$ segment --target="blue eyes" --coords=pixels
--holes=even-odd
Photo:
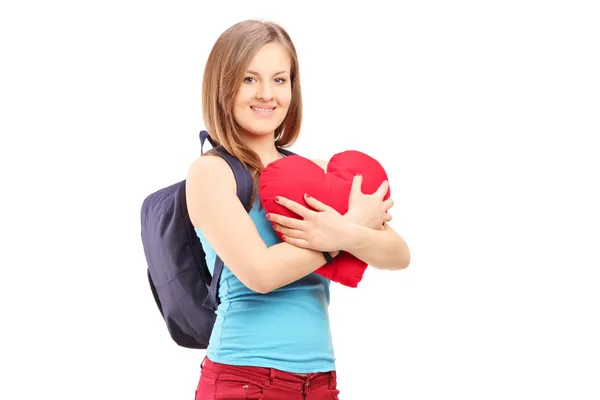
[[[252,77],[245,77],[244,79],[244,83],[252,83],[256,81],[256,79]],[[275,78],[276,83],[280,84],[284,84],[287,80],[288,79],[282,78]]]

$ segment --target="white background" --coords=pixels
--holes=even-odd
[[[326,158],[345,149],[359,149],[379,159],[388,171],[395,205],[393,226],[407,241],[413,254],[410,268],[396,273],[369,269],[357,290],[332,285],[331,315],[342,399],[600,399],[599,291],[600,215],[599,208],[600,16],[589,1],[446,1],[338,3],[278,2],[124,1],[5,1],[0,8],[0,97],[2,201],[0,397],[4,399],[192,399],[204,352],[178,348],[170,339],[146,284],[145,263],[140,237],[139,210],[145,195],[184,178],[190,163],[199,154],[198,131],[203,128],[200,104],[202,72],[210,49],[221,32],[238,21],[253,18],[277,21],[289,31],[299,51],[305,110],[302,136],[293,150],[306,156]]]

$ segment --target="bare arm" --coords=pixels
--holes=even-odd
[[[310,225],[306,217],[304,222],[298,222],[282,216],[276,216],[275,221],[283,225],[277,229],[290,237],[285,238],[289,243],[302,248],[314,248],[331,247],[336,243],[338,249],[346,251],[370,265],[379,269],[396,270],[406,268],[410,262],[410,251],[404,239],[399,235],[386,223],[382,226],[380,221],[389,222],[392,218],[386,211],[394,204],[391,199],[382,201],[384,195],[387,191],[387,184],[382,185],[378,191],[372,195],[366,195],[361,192],[362,177],[355,177],[352,186],[349,202],[349,210],[343,217],[325,204],[313,198],[304,199],[312,208],[321,212],[321,217],[318,223]],[[306,208],[285,200],[284,205],[296,208],[294,211],[298,214],[306,212]],[[324,169],[327,170],[327,162],[320,160],[312,160]]]
[[[376,230],[353,224],[351,229],[349,229],[348,234],[352,239],[345,250],[374,268],[389,270],[397,270],[406,268],[410,262],[410,251],[404,239],[399,235],[386,223],[382,230]]]
[[[379,269],[397,270],[406,268],[410,261],[410,253],[406,242],[386,223],[382,226],[383,215],[377,216],[377,209],[384,210],[386,206],[379,196],[368,198],[372,195],[359,194],[364,198],[359,200],[362,204],[355,205],[346,214],[342,215],[327,205],[311,197],[305,197],[306,203],[316,211],[312,211],[301,205],[288,199],[283,198],[280,203],[303,217],[301,221],[284,216],[272,214],[272,220],[277,223],[276,229],[284,235],[285,241],[297,247],[328,251],[334,249],[346,251],[370,265]],[[361,221],[365,221],[365,216],[371,221],[377,222],[377,228],[361,225]]]
[[[403,238],[391,228],[389,224],[385,223],[382,230],[371,229],[359,224],[353,224],[352,228],[348,229],[347,234],[351,239],[349,247],[344,250],[350,253],[373,267],[380,269],[395,270],[406,268],[410,263],[410,252],[407,244]],[[313,160],[326,171],[328,162],[323,160]],[[351,215],[346,215],[350,220],[354,220]]]
[[[261,293],[266,293],[300,279],[325,264],[322,252],[299,248],[284,242],[267,247],[261,238],[254,224],[236,195],[236,185],[233,173],[225,161],[215,156],[202,156],[192,164],[189,170],[186,184],[188,209],[193,225],[201,230],[215,251],[238,279],[251,290]]]

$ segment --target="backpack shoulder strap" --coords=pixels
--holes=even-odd
[[[236,158],[231,155],[221,146],[218,146],[213,149],[218,155],[226,161],[232,170],[236,181],[237,195],[247,212],[249,212],[252,206],[250,203],[253,189],[253,182],[252,177],[248,169]]]
[[[247,168],[236,158],[231,155],[221,146],[214,146],[213,151],[219,156],[224,159],[232,170],[235,178],[237,195],[248,213],[252,206],[251,201],[253,186],[252,176]],[[217,254],[208,295],[203,304],[206,308],[216,310],[218,303],[218,286],[224,263]],[[203,150],[204,141],[208,139],[212,146],[215,143],[211,140],[206,131],[200,131],[200,137],[202,154]]]
[[[248,169],[236,158],[231,155],[221,146],[217,145],[210,137],[207,131],[200,131],[201,151],[203,155],[203,147],[206,140],[213,146],[213,151],[219,156],[225,160],[233,171],[236,182],[237,191],[237,195],[248,213],[253,205],[250,204],[253,188],[253,182],[252,177]],[[220,257],[217,255],[207,298],[204,301],[203,305],[209,309],[216,310],[218,303],[218,286],[224,264]],[[277,151],[286,156],[295,155],[295,153],[279,147]]]
[[[202,155],[204,152],[203,147],[206,140],[213,146],[213,151],[226,161],[232,170],[236,181],[237,195],[247,212],[249,212],[252,206],[250,202],[252,194],[252,187],[253,185],[252,178],[249,172],[239,160],[230,154],[221,146],[217,145],[210,137],[207,131],[203,130],[200,132],[201,150]]]

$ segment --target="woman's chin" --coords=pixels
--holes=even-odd
[[[261,124],[260,126],[256,126],[256,125],[251,126],[243,127],[244,129],[249,135],[257,137],[270,136],[274,136],[274,132],[277,127],[272,124],[266,125]]]

